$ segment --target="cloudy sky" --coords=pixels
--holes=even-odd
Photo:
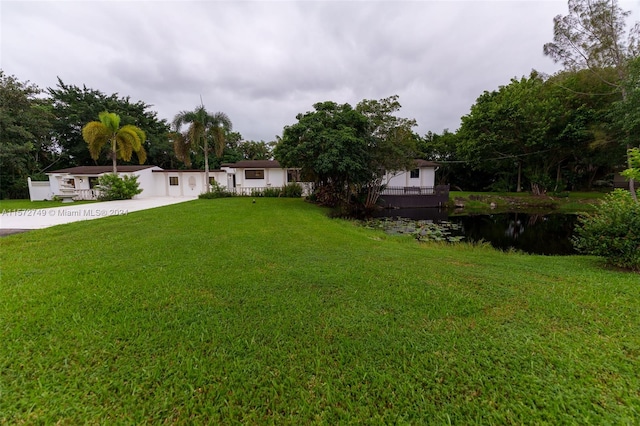
[[[477,97],[485,90],[492,90],[535,69],[550,74],[560,68],[541,53],[543,44],[552,40],[553,16],[567,13],[567,0],[439,1],[148,1],[54,1],[0,1],[1,46],[0,65],[5,73],[45,88],[54,87],[59,76],[65,83],[97,89],[108,95],[115,93],[151,104],[160,117],[170,121],[178,111],[194,109],[202,99],[209,112],[224,111],[245,139],[271,141],[301,112],[310,111],[314,103],[328,100],[355,105],[361,99],[377,99],[397,94],[403,107],[399,115],[418,120],[417,133],[455,131]],[[640,21],[640,0],[620,1],[622,8],[633,12],[630,21]]]

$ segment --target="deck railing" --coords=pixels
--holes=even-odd
[[[229,191],[238,196],[251,196],[255,197],[264,196],[273,196],[274,193],[283,191],[286,187],[282,186],[254,187],[247,187],[237,186]],[[298,183],[302,188],[302,192],[303,196],[308,195],[311,191],[311,185],[307,183],[299,182]]]
[[[381,195],[436,195],[435,187],[427,187],[409,186],[407,187],[386,187],[381,191]]]
[[[385,187],[381,192],[378,204],[388,208],[408,208],[431,207],[438,207],[447,203],[449,196],[449,185],[438,185],[434,187],[421,187],[417,186],[397,187]]]
[[[78,201],[83,200],[97,200],[99,195],[100,195],[98,190],[96,189],[75,189],[74,192],[74,199]]]

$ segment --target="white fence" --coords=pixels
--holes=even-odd
[[[30,177],[28,177],[28,185],[30,197],[30,201],[34,201],[51,200],[54,195],[51,191],[49,181],[32,181]]]

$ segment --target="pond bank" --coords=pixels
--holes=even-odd
[[[585,192],[565,193],[554,195],[535,196],[527,193],[491,193],[450,191],[448,207],[454,214],[482,214],[516,212],[553,212],[572,213],[591,212],[595,210],[601,199],[607,193],[601,192]]]

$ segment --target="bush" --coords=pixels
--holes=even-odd
[[[138,176],[131,176],[125,175],[121,178],[116,174],[110,173],[99,177],[97,189],[98,188],[100,192],[98,199],[102,201],[123,200],[130,199],[134,196],[141,193],[143,189],[139,189]]]
[[[199,199],[211,199],[231,197],[234,195],[223,187],[217,182],[213,181],[211,184],[211,191],[203,193],[199,195]]]
[[[283,197],[294,198],[300,198],[302,195],[303,189],[301,185],[295,182],[294,182],[287,184],[282,190],[282,195]]]
[[[574,247],[580,252],[605,257],[608,263],[615,266],[640,271],[640,204],[635,202],[628,191],[618,189],[605,196],[596,213],[580,218],[573,241]]]
[[[271,197],[276,198],[281,196],[282,190],[279,188],[265,188],[262,192],[260,196],[265,197]]]

